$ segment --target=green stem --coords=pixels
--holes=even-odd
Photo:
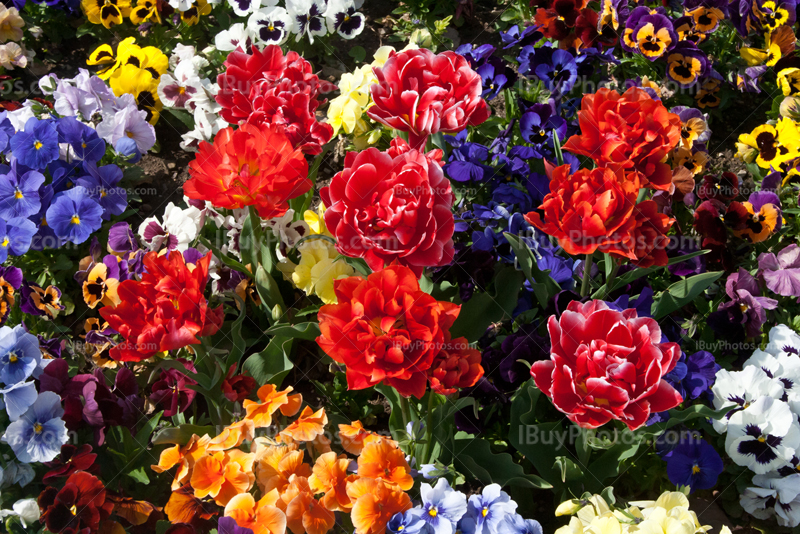
[[[620,267],[620,263],[616,260],[612,258],[613,264],[612,271],[606,279],[605,288],[605,294],[600,298],[606,298],[611,294],[612,290],[612,285],[617,275],[618,271]]]
[[[582,285],[581,290],[581,297],[586,297],[588,294],[590,286],[591,274],[591,270],[593,263],[593,258],[592,254],[587,254],[584,264],[584,269]]]
[[[401,395],[400,400],[401,411],[404,427],[404,431],[408,424],[408,423],[412,421],[411,416],[410,406],[407,398]]]
[[[430,456],[432,451],[433,433],[433,417],[434,399],[436,394],[432,391],[430,391],[429,396],[426,416],[425,437],[425,444],[422,457],[423,463],[430,463]]]

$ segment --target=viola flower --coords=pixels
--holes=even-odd
[[[796,7],[794,3],[780,0],[762,0],[754,2],[752,12],[758,21],[763,29],[769,32],[775,31],[779,27],[783,25],[792,26],[796,20]]]
[[[197,385],[196,381],[174,368],[162,369],[159,379],[153,383],[150,398],[151,402],[164,408],[164,417],[170,417],[186,411],[191,405],[198,392],[186,386]],[[179,357],[176,361],[181,363],[191,372],[196,372],[193,363]]]
[[[98,167],[93,162],[86,162],[83,167],[87,174],[77,180],[77,185],[85,188],[93,199],[103,208],[103,219],[108,220],[114,215],[121,215],[128,206],[127,191],[122,187],[116,186],[123,179],[123,172],[117,165],[111,164]]]
[[[59,238],[64,239],[75,244],[83,243],[102,225],[103,207],[91,197],[89,190],[82,186],[77,186],[58,195],[47,210],[46,215],[47,222]]]
[[[196,159],[189,163],[190,178],[184,185],[184,194],[189,198],[210,201],[215,207],[233,209],[255,206],[261,218],[266,219],[282,216],[289,208],[288,201],[304,194],[313,186],[308,177],[308,164],[299,149],[293,149],[287,137],[271,126],[245,123],[235,131],[229,127],[217,134],[213,144],[202,142]]]
[[[780,229],[782,225],[782,215],[779,198],[774,192],[761,191],[751,194],[747,202],[741,203],[747,211],[748,216],[744,223],[743,228],[735,230],[735,234],[740,237],[744,237],[754,243],[761,242],[769,238],[772,234]]]
[[[503,521],[501,521],[498,527],[498,534],[543,534],[542,527],[537,520],[524,519],[520,514],[508,514]]]
[[[506,517],[515,515],[517,504],[501,488],[500,484],[489,484],[483,488],[481,494],[470,495],[465,515],[462,520],[461,529],[465,534],[487,534],[499,532],[501,524]]]
[[[500,31],[500,37],[505,49],[517,46],[523,47],[536,44],[542,39],[543,35],[536,26],[529,26],[520,31],[519,25],[514,25],[505,32]]]
[[[109,517],[114,507],[114,502],[107,500],[106,489],[101,481],[92,474],[84,472],[75,472],[68,478],[63,488],[59,490],[51,486],[46,488],[38,497],[38,503],[43,512],[42,517],[49,531],[67,534],[77,534],[83,532],[97,532],[100,528],[100,523]]]
[[[125,18],[129,16],[131,8],[129,0],[81,0],[81,6],[89,21],[94,24],[100,24],[109,29],[116,25],[122,24]]]
[[[614,163],[639,171],[647,177],[649,187],[659,190],[669,190],[672,186],[672,172],[668,164],[663,161],[667,155],[680,141],[681,120],[678,116],[668,112],[661,102],[654,100],[643,90],[631,87],[623,95],[602,87],[596,93],[584,96],[578,114],[582,134],[570,137],[564,145],[565,150],[590,157],[599,165]],[[621,145],[619,139],[625,139]]]
[[[9,386],[25,381],[30,377],[37,378],[43,369],[42,358],[37,337],[27,332],[23,325],[19,325],[12,328],[6,326],[0,327],[0,381]]]
[[[752,480],[753,487],[746,488],[740,495],[740,504],[747,513],[759,519],[766,520],[774,517],[779,526],[793,528],[800,524],[800,494],[796,490],[796,486],[800,481],[800,474],[795,472],[784,476],[774,473],[754,476]]]
[[[113,119],[105,120],[97,126],[98,135],[114,146],[123,138],[129,138],[134,140],[140,153],[145,153],[153,147],[156,140],[154,127],[148,121],[148,113],[144,110],[140,110],[133,104],[115,112]]]
[[[249,18],[247,24],[249,29],[252,33],[259,44],[268,45],[272,44],[279,45],[285,43],[293,27],[293,22],[291,17],[287,11],[280,7],[274,6],[255,11]]]
[[[545,37],[560,41],[566,41],[575,25],[582,9],[586,7],[586,0],[554,0],[549,8],[539,7],[536,11],[534,20],[539,30],[543,33]]]
[[[0,266],[0,327],[6,322],[9,314],[16,301],[15,294],[22,284],[23,276],[21,269],[13,266]]]
[[[718,477],[722,472],[724,467],[721,457],[714,447],[704,440],[700,439],[693,439],[686,441],[682,441],[671,452],[667,457],[667,474],[671,482],[677,486],[689,486],[691,492],[713,488],[716,484]]]
[[[731,172],[724,172],[718,175],[705,175],[698,189],[698,197],[704,200],[711,200],[730,201],[737,197],[739,193],[739,180],[737,175]]]
[[[757,399],[751,406],[733,414],[728,421],[725,446],[729,456],[738,465],[747,467],[757,474],[764,474],[776,469],[790,460],[795,451],[800,445],[800,433],[795,416],[787,403],[766,396]]]
[[[291,440],[302,442],[313,442],[316,438],[324,433],[324,428],[328,422],[328,418],[323,407],[314,412],[310,406],[306,406],[294,422],[284,428],[281,432],[281,438],[286,439],[291,438]],[[299,403],[291,402],[288,409],[296,411]]]
[[[627,173],[607,167],[601,167],[591,170],[582,168],[570,176],[570,165],[562,165],[551,171],[550,191],[538,209],[525,215],[526,221],[547,234],[557,238],[560,246],[570,255],[589,254],[598,249],[609,251],[630,235],[633,212],[641,182],[641,175],[635,172]]]
[[[135,103],[139,110],[144,111],[147,122],[153,125],[158,121],[162,107],[157,91],[160,73],[157,76],[151,71],[152,67],[145,69],[132,64],[124,64],[112,74],[109,80],[109,85],[118,97],[127,94],[133,95]]]
[[[419,510],[415,509],[410,509],[403,513],[399,512],[393,516],[386,526],[386,531],[392,534],[419,534],[427,524],[420,516]]]
[[[58,135],[55,122],[51,120],[41,120],[32,118],[27,121],[23,130],[18,132],[11,138],[9,143],[15,157],[23,166],[37,170],[42,169],[51,161],[57,159],[59,155],[58,140]]]
[[[476,143],[467,141],[468,131],[465,129],[455,136],[445,136],[445,140],[453,149],[450,153],[449,162],[442,168],[449,178],[458,182],[475,181],[484,181],[495,169],[486,163],[489,159],[489,150],[486,146]]]
[[[10,252],[13,256],[21,256],[27,252],[31,245],[33,237],[37,231],[36,225],[31,221],[27,219],[19,217],[15,217],[7,220],[0,219],[0,263],[5,262]]]
[[[706,147],[701,143],[695,143],[691,149],[687,149],[682,146],[677,147],[670,153],[674,168],[683,167],[692,172],[692,176],[699,174],[705,170],[709,160],[709,156]]]
[[[35,384],[32,380],[28,382],[19,382],[0,389],[0,394],[3,398],[0,402],[0,409],[5,409],[8,415],[10,421],[16,421],[35,401],[38,395]]]
[[[673,26],[679,42],[689,42],[698,45],[702,43],[707,39],[708,35],[697,27],[694,18],[688,15],[677,18],[673,22]]]
[[[286,6],[290,16],[292,17],[294,26],[294,33],[298,34],[295,41],[299,42],[304,35],[308,36],[309,42],[313,44],[315,36],[320,37],[324,37],[327,33],[327,27],[324,15],[326,10],[326,0],[287,0]]]
[[[200,499],[207,497],[212,497],[218,506],[225,506],[236,495],[249,491],[254,481],[255,477],[251,480],[255,455],[251,453],[245,453],[237,449],[227,451],[221,451],[199,458],[193,466],[190,483],[194,491],[194,496]]]
[[[282,494],[288,486],[292,477],[310,477],[312,473],[311,468],[308,464],[303,462],[304,451],[299,451],[296,442],[288,445],[269,446],[257,450],[258,461],[256,474],[259,487],[265,496],[274,490]]]
[[[167,257],[150,251],[144,258],[145,271],[140,281],[126,280],[119,284],[117,292],[121,303],[116,306],[102,308],[99,313],[112,327],[122,335],[126,342],[111,348],[111,357],[118,361],[140,361],[151,357],[158,353],[200,343],[196,336],[212,335],[217,332],[222,322],[222,307],[211,309],[203,295],[208,279],[208,269],[211,258],[210,252],[190,270],[181,253],[173,252]]]
[[[792,120],[784,117],[778,120],[777,125],[766,124],[756,127],[750,134],[741,134],[738,139],[736,156],[748,163],[755,161],[760,167],[767,169],[778,169],[788,162],[798,157],[798,146],[800,146],[800,131]]]
[[[761,326],[766,322],[766,310],[776,309],[778,303],[775,299],[760,296],[761,292],[758,284],[749,272],[740,267],[739,272],[729,275],[726,285],[726,293],[733,300],[720,304],[716,312],[709,315],[708,323],[720,336],[741,339],[760,335]]]
[[[452,534],[456,532],[456,526],[467,511],[467,504],[465,495],[461,492],[452,489],[445,478],[440,478],[434,487],[422,482],[420,489],[420,494],[422,502],[419,514],[421,518],[425,523],[423,530],[426,534]]]
[[[790,244],[777,253],[761,253],[758,258],[759,276],[764,279],[766,285],[769,290],[779,295],[800,297],[800,248],[795,244]]]
[[[59,137],[59,142],[69,144],[76,157],[81,160],[92,162],[98,162],[105,154],[105,143],[98,135],[95,129],[78,121],[73,117],[63,117],[57,121],[57,130]]]
[[[554,113],[551,107],[546,104],[534,104],[523,113],[520,119],[520,131],[523,138],[534,146],[535,153],[532,157],[544,157],[549,154],[549,149],[553,148],[553,138],[554,132],[558,135],[559,141],[565,137],[567,132],[567,123],[563,118]],[[542,151],[546,148],[547,152]]]
[[[655,320],[645,317],[639,318],[634,310],[619,312],[612,310],[603,301],[571,302],[558,320],[554,314],[547,323],[552,345],[550,361],[536,361],[530,370],[536,384],[571,421],[586,428],[596,428],[613,419],[622,420],[632,431],[643,425],[651,413],[665,411],[679,405],[683,398],[662,377],[674,368],[681,354],[679,346],[675,343],[661,343],[661,329]],[[588,358],[597,359],[599,354],[605,355],[612,348],[606,341],[612,339],[615,347],[626,347],[624,359],[619,366],[600,367],[586,367],[582,362]],[[634,332],[644,332],[644,337],[637,337],[634,343]],[[634,386],[644,380],[644,387]],[[619,358],[622,353],[616,352],[614,358]]]
[[[20,309],[25,313],[37,316],[46,316],[51,319],[55,318],[59,311],[64,310],[64,305],[61,304],[61,292],[57,287],[53,285],[43,288],[33,282],[25,280],[21,287],[21,300]]]
[[[465,58],[451,51],[435,54],[425,49],[403,50],[390,56],[383,66],[372,68],[378,82],[371,86],[371,94],[374,105],[367,110],[367,115],[372,119],[391,128],[408,133],[410,147],[424,151],[427,137],[438,132],[457,133],[469,125],[476,126],[484,122],[491,113],[485,101],[481,98],[482,88],[482,78],[473,70]],[[408,114],[409,108],[414,110],[413,116]]]
[[[321,334],[316,341],[324,351],[335,360],[346,365],[349,389],[363,389],[382,382],[394,387],[404,396],[423,397],[427,380],[426,374],[457,315],[460,308],[450,303],[437,301],[420,290],[416,275],[408,268],[392,265],[365,278],[352,277],[337,281],[334,285],[339,304],[324,305],[320,310],[319,317]],[[381,288],[381,302],[374,300],[374,288]],[[415,332],[412,339],[410,332]]]
[[[93,453],[91,445],[84,444],[77,447],[68,443],[62,446],[58,459],[45,464],[49,470],[42,479],[43,483],[48,484],[60,478],[69,478],[74,472],[83,471],[93,473],[99,470],[99,466],[94,463],[98,455]]]
[[[358,476],[367,478],[382,479],[385,483],[393,485],[405,491],[410,490],[414,483],[411,474],[411,469],[402,450],[398,447],[396,443],[388,439],[382,438],[365,444],[358,458]]]
[[[779,71],[777,81],[785,97],[800,93],[800,69],[796,68],[785,68]]]
[[[44,392],[39,394],[36,400],[20,418],[9,425],[2,437],[2,441],[11,447],[19,461],[24,463],[41,462],[48,462],[52,460],[59,454],[61,446],[68,441],[68,433],[62,417],[64,413],[59,396],[52,392]]]
[[[328,0],[328,5],[324,15],[326,20],[329,33],[336,33],[344,39],[353,39],[362,32],[365,26],[365,18],[363,14],[358,12],[354,0]]]
[[[699,109],[682,106],[676,106],[669,111],[678,115],[681,120],[681,145],[685,148],[692,148],[695,142],[704,143],[709,140],[712,133],[708,126],[707,117]]]
[[[258,389],[257,394],[260,402],[248,400],[243,400],[243,407],[246,412],[246,418],[252,420],[257,428],[266,428],[272,425],[272,415],[280,409],[282,414],[286,416],[293,416],[299,411],[302,400],[302,394],[288,395],[294,389],[290,386],[280,392],[275,385],[269,384],[265,384]]]
[[[248,529],[255,534],[280,534],[286,531],[287,522],[285,513],[277,507],[278,496],[274,493],[265,495],[257,503],[250,493],[242,493],[233,497],[225,507],[226,518],[219,519],[233,519],[240,528]]]
[[[380,534],[385,532],[387,524],[396,514],[405,512],[412,507],[408,494],[394,486],[379,479],[362,477],[347,484],[347,493],[353,503],[350,517],[355,530],[355,534]]]
[[[545,87],[552,93],[559,95],[569,93],[577,79],[577,67],[574,56],[567,51],[543,46],[540,50],[546,55],[540,58],[538,52],[536,57],[537,63],[534,72],[537,78],[543,82]]]
[[[203,224],[202,215],[198,208],[191,206],[184,210],[170,202],[165,209],[162,224],[156,216],[145,219],[139,227],[138,233],[144,243],[153,251],[158,251],[164,248],[169,251],[175,251],[185,252],[196,238]]]
[[[6,220],[17,217],[29,217],[39,212],[41,205],[41,200],[39,190],[45,180],[45,176],[36,171],[27,169],[12,155],[10,167],[5,167],[6,173],[0,176],[0,216]]]
[[[682,42],[677,44],[667,56],[667,76],[684,88],[693,86],[707,72],[707,57],[705,53],[689,42]]]
[[[351,461],[344,455],[339,456],[334,452],[327,452],[318,457],[313,468],[313,473],[308,479],[309,488],[316,494],[324,493],[319,502],[328,510],[348,512],[351,508],[352,504],[346,492],[347,483],[356,479],[357,475],[350,474],[348,470]]]

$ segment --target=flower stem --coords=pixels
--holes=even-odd
[[[422,457],[423,463],[430,463],[430,456],[432,452],[433,430],[432,431],[433,423],[433,416],[434,400],[435,394],[432,389],[429,394],[426,417],[425,430],[425,443]]]
[[[588,294],[590,286],[591,274],[591,270],[593,263],[593,258],[592,254],[587,254],[585,260],[583,268],[584,270],[583,274],[583,278],[581,290],[581,297],[586,297]]]
[[[612,290],[612,285],[617,275],[618,271],[620,267],[620,262],[612,258],[613,264],[612,271],[606,279],[604,295],[600,298],[607,298],[611,294]]]
[[[400,396],[400,404],[402,417],[404,426],[404,431],[411,419],[410,405],[407,398],[401,395]]]

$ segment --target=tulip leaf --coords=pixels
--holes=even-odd
[[[652,310],[653,310],[652,317],[658,320],[675,311],[681,308],[692,301],[722,276],[723,272],[709,272],[698,274],[675,283],[655,297]]]
[[[182,424],[176,427],[171,427],[162,429],[153,437],[152,441],[153,445],[172,444],[183,446],[187,444],[193,435],[202,436],[206,434],[214,435],[215,431],[214,426],[203,426],[188,424]]]
[[[271,335],[289,338],[298,338],[313,341],[320,335],[319,323],[315,322],[304,322],[293,325],[285,323],[277,324],[264,331],[264,335]]]
[[[249,356],[243,367],[256,381],[260,385],[271,383],[279,386],[291,370],[293,368],[293,364],[289,357],[292,347],[293,340],[289,337],[275,336],[270,341],[266,348],[260,352]]]
[[[214,253],[215,257],[219,258],[225,265],[237,271],[245,274],[249,277],[253,276],[252,274],[245,265],[238,261],[221,252],[218,247],[215,247],[209,240],[202,236],[198,238],[203,245]]]
[[[511,317],[518,300],[518,294],[524,278],[523,274],[512,267],[508,267],[500,270],[494,278],[494,293],[483,292],[477,293],[468,301],[462,305],[459,315],[450,331],[453,338],[464,336],[470,342],[474,342],[482,336],[490,324]]]
[[[246,313],[246,302],[242,300],[240,296],[234,293],[233,296],[240,309],[239,317],[231,324],[230,335],[233,345],[226,359],[226,366],[224,371],[226,374],[231,365],[238,363],[244,354],[247,347],[245,339],[242,333],[242,326]]]
[[[483,439],[477,438],[463,432],[459,432],[455,435],[453,455],[456,468],[462,473],[478,480],[484,484],[496,483],[502,486],[512,486],[536,489],[547,489],[553,486],[539,476],[525,473],[523,467],[516,462],[510,454],[504,452],[498,453],[493,453],[489,442]]]
[[[262,308],[266,311],[268,316],[271,318],[272,309],[277,305],[280,305],[282,310],[285,310],[284,302],[276,282],[274,278],[260,265],[256,268],[255,279],[255,284],[257,292],[262,302]]]
[[[638,268],[628,272],[614,280],[611,289],[608,293],[615,291],[625,286],[638,279],[649,275],[661,268],[661,266],[655,266],[647,268]],[[711,252],[710,250],[705,249],[682,255],[673,257],[668,260],[667,265],[674,265]],[[598,290],[593,293],[592,298],[602,298],[606,293],[606,286],[604,283]]]

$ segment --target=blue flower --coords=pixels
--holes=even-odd
[[[28,217],[38,212],[41,205],[39,189],[46,179],[44,175],[20,165],[17,158],[11,157],[11,167],[4,166],[5,173],[0,176],[0,217],[7,219],[18,217]]]
[[[20,418],[8,426],[1,440],[10,446],[16,455],[18,461],[25,463],[52,461],[61,452],[61,446],[68,441],[68,433],[62,417],[64,413],[60,398],[56,393],[47,391],[40,394],[36,400]]]
[[[440,478],[434,487],[422,482],[420,490],[422,502],[420,516],[424,523],[423,531],[427,534],[454,534],[458,522],[468,509],[465,495],[461,492],[453,490],[446,479]]]
[[[516,512],[517,505],[501,488],[500,484],[491,484],[484,487],[482,493],[470,496],[466,514],[461,523],[461,530],[466,534],[498,534],[498,527],[505,517]]]
[[[395,514],[389,521],[386,526],[386,531],[395,534],[418,534],[427,523],[421,518],[419,509],[410,509],[405,512]]]
[[[142,158],[142,154],[134,140],[128,137],[123,137],[118,140],[114,146],[115,151],[130,163],[136,163]]]
[[[489,59],[495,50],[495,47],[489,44],[485,44],[475,47],[471,42],[458,47],[455,51],[458,54],[466,58],[470,63],[473,68],[474,68],[482,64]]]
[[[525,47],[529,45],[533,45],[543,38],[543,34],[537,30],[537,26],[530,26],[526,28],[521,32],[518,25],[514,25],[506,32],[500,32],[500,36],[505,49],[507,49],[517,45]]]
[[[541,246],[538,250],[540,256],[537,260],[537,264],[540,270],[545,271],[550,270],[549,276],[560,285],[562,289],[568,290],[574,288],[574,266],[575,262],[572,258],[564,257],[556,254],[560,247],[553,250]]]
[[[516,81],[517,77],[513,70],[509,68],[503,59],[496,56],[492,56],[486,60],[483,64],[474,69],[481,76],[483,88],[482,97],[487,100],[491,100],[498,96],[501,91],[513,85]]]
[[[20,256],[26,253],[31,245],[32,238],[37,230],[36,226],[32,221],[19,217],[6,220],[0,219],[0,263],[5,262],[8,256],[9,252],[15,256]]]
[[[0,152],[5,152],[8,147],[10,138],[15,134],[15,130],[11,122],[7,116],[7,111],[2,111],[0,114]]]
[[[34,117],[29,119],[25,124],[24,131],[17,132],[10,140],[10,147],[15,157],[25,166],[35,169],[44,169],[47,164],[59,157],[58,134],[53,120],[39,120]]]
[[[455,149],[450,153],[449,162],[443,168],[444,172],[452,179],[459,182],[474,181],[482,181],[492,173],[494,169],[485,163],[489,158],[489,149],[483,145],[466,141],[467,133],[466,129],[455,136],[445,136],[445,140]]]
[[[12,328],[5,326],[0,329],[0,381],[7,385],[17,384],[32,376],[36,379],[41,371],[42,354],[39,348],[38,338],[34,335],[27,332],[22,324]]]
[[[109,220],[111,215],[121,215],[127,207],[127,193],[125,189],[116,185],[123,179],[123,171],[116,165],[106,165],[98,168],[94,163],[84,163],[84,169],[89,173],[78,180],[77,184],[86,188],[89,192],[91,197],[97,201],[103,207],[103,219]]]
[[[105,142],[100,138],[95,130],[89,126],[79,121],[72,116],[60,118],[57,125],[57,131],[59,135],[59,142],[69,144],[77,158],[86,161],[97,162],[105,155]]]
[[[46,211],[46,221],[58,237],[76,244],[82,243],[88,239],[92,233],[100,228],[102,224],[103,207],[90,197],[88,190],[80,185],[61,193]]]
[[[17,420],[35,401],[38,394],[34,382],[29,381],[27,382],[22,382],[0,389],[0,393],[3,397],[0,403],[0,409],[5,408],[11,421]]]
[[[546,147],[552,150],[553,146],[553,136],[554,130],[560,140],[566,136],[567,125],[566,121],[562,118],[554,114],[552,108],[546,104],[535,104],[524,112],[520,119],[520,129],[522,136],[525,140],[533,145],[536,152],[533,157],[541,158],[550,153],[550,150],[545,151],[541,150]]]
[[[667,455],[667,473],[671,482],[677,486],[690,486],[692,492],[699,489],[709,489],[715,486],[719,475],[723,470],[723,461],[712,445],[701,439],[689,439],[683,441]]]
[[[551,54],[550,58],[545,61],[539,61],[539,53],[536,57],[538,64],[535,68],[534,73],[544,84],[546,88],[552,92],[560,95],[568,93],[574,85],[577,79],[577,66],[575,59],[571,53],[565,50],[548,48],[545,47],[538,50],[549,50]],[[545,60],[546,52],[541,59]]]
[[[519,212],[524,213],[531,211],[532,205],[529,194],[512,184],[508,183],[502,183],[492,193],[492,200],[498,203],[503,203],[510,206],[516,204]]]
[[[525,519],[518,514],[511,514],[506,516],[504,520],[499,523],[497,534],[543,534],[542,528],[538,521],[535,520]]]

